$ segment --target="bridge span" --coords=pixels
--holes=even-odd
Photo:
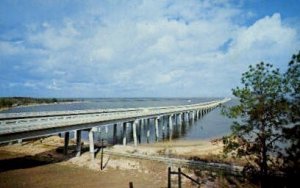
[[[81,152],[81,131],[89,131],[89,143],[91,156],[94,158],[95,149],[94,148],[94,133],[98,127],[105,125],[112,124],[114,125],[113,134],[115,134],[117,124],[121,123],[123,127],[123,144],[126,145],[126,130],[127,126],[132,126],[133,138],[134,144],[136,147],[138,143],[137,134],[137,127],[145,120],[153,119],[155,127],[155,137],[159,138],[159,130],[160,120],[164,117],[168,117],[168,127],[172,132],[174,123],[173,119],[180,122],[191,119],[197,119],[222,104],[230,100],[229,98],[224,98],[226,99],[188,105],[140,108],[127,108],[111,109],[89,110],[65,111],[39,112],[15,113],[0,113],[0,143],[5,143],[15,141],[21,142],[24,139],[34,138],[61,133],[65,133],[65,153],[67,153],[68,144],[69,144],[70,131],[74,131],[76,138],[76,156],[80,156]]]

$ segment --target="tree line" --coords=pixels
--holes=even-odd
[[[35,104],[48,103],[65,102],[70,102],[75,100],[70,99],[66,99],[48,98],[40,98],[22,97],[3,97],[1,98],[0,99],[0,108],[9,108],[18,106],[23,105]]]

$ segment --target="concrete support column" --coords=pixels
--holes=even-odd
[[[171,141],[172,140],[173,130],[173,123],[172,121],[173,117],[172,119],[173,115],[172,113],[169,117],[169,140]]]
[[[73,135],[73,138],[76,143],[77,137],[77,130],[74,130],[73,133],[74,137]]]
[[[144,126],[145,128],[143,119],[140,119],[139,122],[139,143],[141,143],[142,136],[144,132]]]
[[[159,119],[158,117],[156,118],[155,119],[155,131],[156,141],[158,141],[159,135],[159,131],[158,127],[159,121],[158,123]]]
[[[123,122],[123,145],[125,146],[127,143],[127,123],[125,122]]]
[[[95,152],[94,147],[94,138],[93,131],[91,128],[89,131],[89,146],[91,158],[93,161],[95,157],[95,153],[93,152]]]
[[[166,117],[162,116],[162,130],[163,134],[165,130],[165,118]]]
[[[20,146],[22,143],[22,139],[18,139],[17,142]]]
[[[184,116],[183,115],[181,112],[179,116],[180,118],[180,123],[178,125],[178,131],[181,138],[181,133],[182,127],[184,123],[184,121],[182,120]]]
[[[144,124],[144,123],[143,119],[141,119],[140,118],[139,123],[142,127]]]
[[[64,155],[67,155],[69,142],[69,132],[65,132],[64,137]]]
[[[147,136],[147,143],[149,143],[150,139],[150,121],[151,121],[149,118],[149,124],[147,126],[147,134],[146,132]]]
[[[113,144],[116,144],[117,140],[117,124],[114,124],[113,127]]]
[[[172,113],[169,117],[169,129],[172,130],[173,130],[173,125],[172,118],[173,114]]]
[[[76,137],[76,157],[79,157],[81,154],[81,130],[77,130],[75,131],[77,136]]]
[[[137,146],[137,122],[139,121],[135,120],[132,124],[133,133],[134,145],[135,146]]]
[[[150,126],[148,126],[147,133],[147,143],[149,143],[150,139]]]
[[[106,138],[108,141],[108,126],[106,124],[105,129]]]

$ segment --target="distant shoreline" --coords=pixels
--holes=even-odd
[[[45,103],[37,103],[27,104],[15,106],[9,107],[0,107],[0,113],[6,110],[14,109],[18,108],[29,107],[40,106],[44,106],[56,104],[67,104],[80,103],[84,101],[68,101],[66,102],[61,102]]]

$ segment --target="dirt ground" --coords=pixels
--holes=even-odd
[[[98,153],[95,160],[92,160],[86,144],[83,149],[84,153],[79,157],[75,157],[74,149],[76,145],[72,140],[69,147],[69,152],[67,156],[62,155],[63,139],[56,136],[52,136],[44,139],[6,146],[0,147],[0,187],[91,187],[116,188],[129,187],[129,182],[133,182],[133,187],[158,188],[163,187],[167,187],[167,165],[159,162],[145,160],[141,160],[104,155],[104,170],[100,171],[100,154]],[[208,141],[177,141],[173,142],[169,142],[150,144],[142,144],[137,147],[117,145],[107,149],[120,152],[134,152],[149,155],[171,155],[187,158],[193,156],[200,156],[205,157],[213,155],[219,155],[222,150],[222,144],[218,143],[212,143]],[[219,187],[217,182],[208,180],[200,187]],[[187,179],[183,179],[184,187],[198,187]],[[184,172],[193,178],[197,178],[194,172],[187,169],[183,169]],[[175,186],[177,180],[174,176],[172,182]]]

